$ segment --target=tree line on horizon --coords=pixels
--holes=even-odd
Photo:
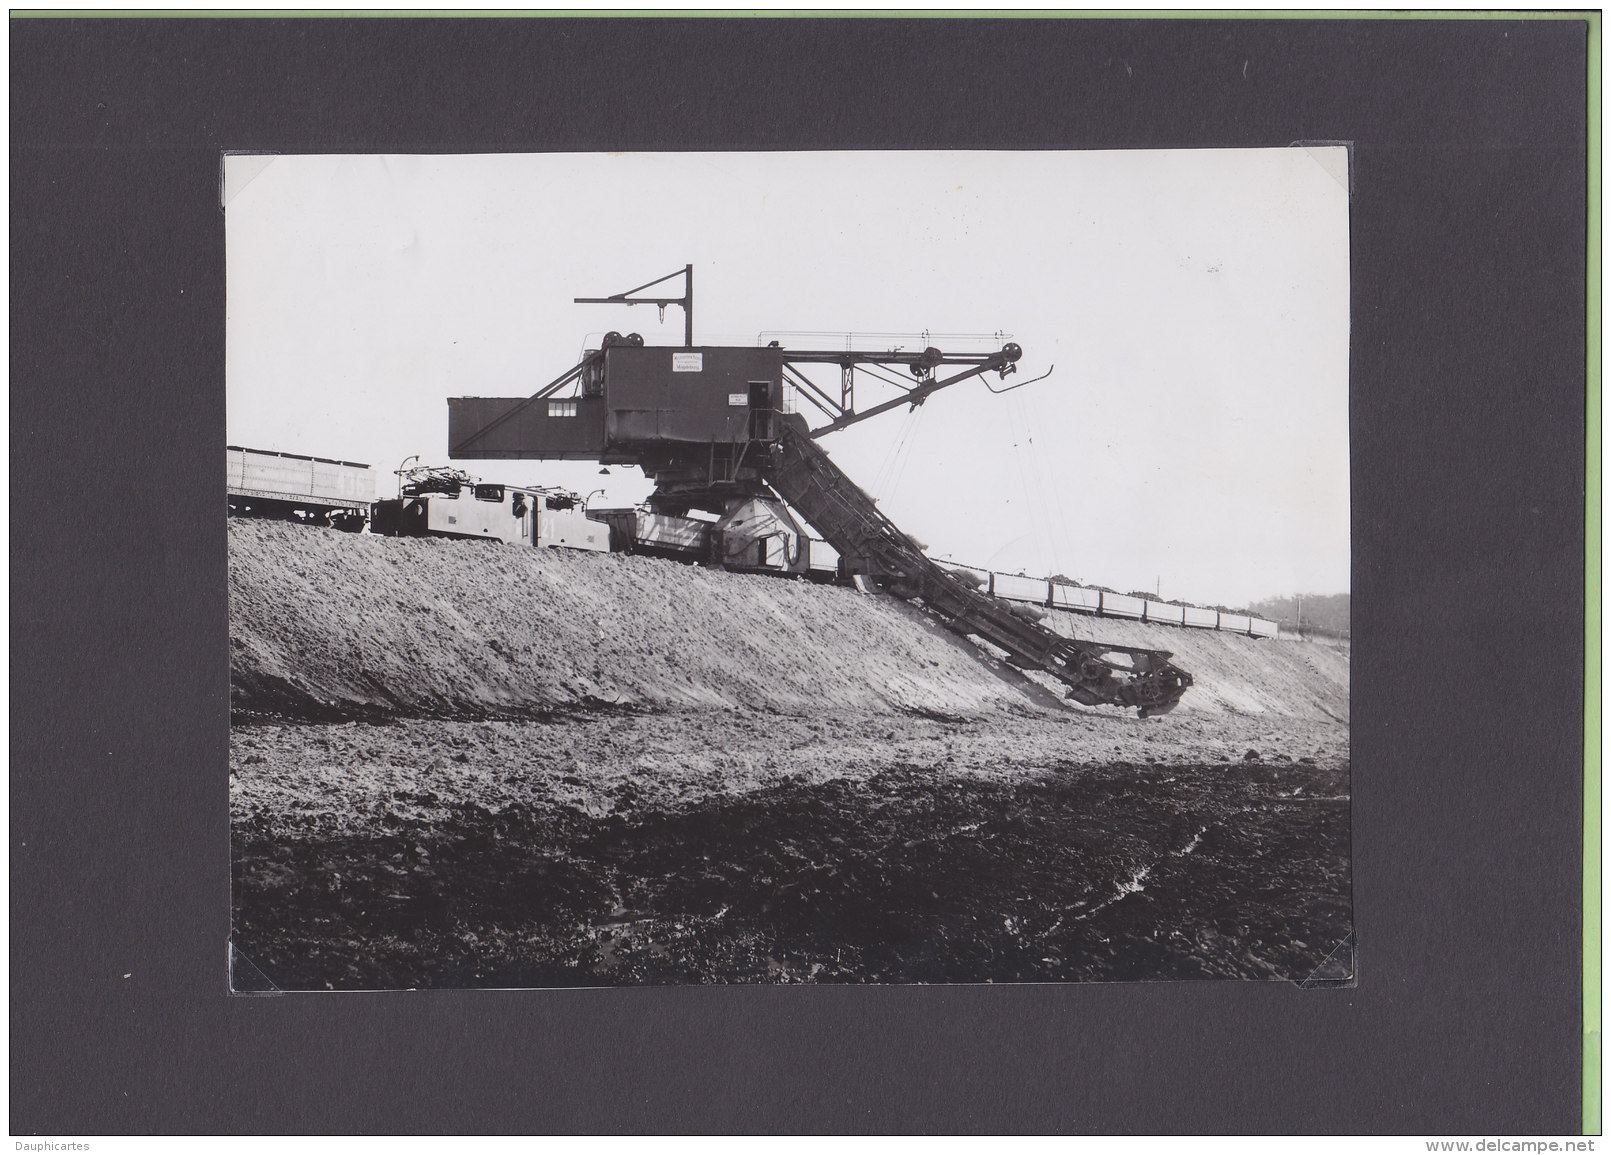
[[[1351,594],[1346,592],[1332,595],[1303,594],[1272,598],[1256,603],[1249,607],[1255,615],[1277,622],[1283,631],[1323,634],[1340,637],[1350,636]]]

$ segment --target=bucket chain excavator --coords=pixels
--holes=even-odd
[[[571,459],[640,466],[657,484],[649,506],[658,514],[677,516],[696,509],[722,516],[746,507],[787,504],[839,552],[843,570],[928,610],[952,631],[986,641],[1016,667],[1050,674],[1080,704],[1135,707],[1143,717],[1172,711],[1193,681],[1165,651],[1065,638],[970,584],[926,556],[828,456],[818,438],[903,405],[915,408],[939,390],[994,371],[1003,382],[1015,372],[1023,351],[1011,341],[992,353],[947,354],[929,345],[918,351],[791,350],[776,341],[760,347],[694,346],[692,330],[692,267],[683,298],[632,296],[677,274],[608,298],[578,298],[587,303],[681,305],[689,317],[684,347],[647,346],[638,335],[609,334],[576,365],[529,398],[449,398],[449,456],[456,459]],[[858,411],[854,396],[858,372],[899,389],[893,399]],[[829,419],[816,429],[783,404],[787,388]],[[838,395],[809,376],[809,366],[837,366],[840,372]],[[937,372],[946,366],[961,370],[947,378]]]

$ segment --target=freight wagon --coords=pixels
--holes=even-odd
[[[695,562],[716,564],[730,570],[807,577],[814,581],[831,582],[840,578],[840,556],[827,542],[809,536],[780,503],[759,500],[745,504],[723,518],[711,520],[653,512],[649,509],[590,514],[611,523],[615,550],[648,554]]]
[[[1033,579],[1018,575],[998,574],[991,574],[989,581],[989,592],[1002,599],[1041,606],[1047,605],[1050,597],[1050,583],[1044,579]]]
[[[1062,583],[1051,583],[1053,607],[1083,613],[1096,614],[1100,612],[1102,592]]]
[[[231,515],[278,518],[328,526],[355,532],[363,529],[375,500],[375,480],[370,465],[333,459],[227,446],[227,480],[228,508]]]
[[[1218,611],[1214,610],[1191,606],[1184,607],[1183,624],[1188,627],[1210,629],[1218,629],[1219,619]]]
[[[1190,627],[1245,634],[1254,637],[1274,638],[1280,634],[1277,623],[1249,616],[1158,601],[1096,589],[1088,589],[1056,580],[961,569],[950,572],[961,575],[1001,600],[1106,617],[1123,618],[1179,627]]]
[[[1101,615],[1107,617],[1115,617],[1141,620],[1145,615],[1146,601],[1141,598],[1111,593],[1104,590],[1101,594]]]
[[[1145,605],[1145,620],[1151,623],[1155,623],[1179,626],[1184,626],[1184,607],[1175,604],[1146,600]]]

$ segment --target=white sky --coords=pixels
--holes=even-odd
[[[682,344],[682,310],[575,305],[572,297],[610,295],[694,263],[696,344],[755,344],[763,331],[796,348],[843,347],[843,333],[899,333],[887,343],[973,352],[1000,346],[944,336],[1003,332],[1026,350],[1015,383],[1057,367],[1048,379],[1000,396],[971,381],[822,440],[832,457],[931,553],[967,563],[1230,606],[1290,592],[1332,593],[1349,589],[1348,214],[1343,149],[1112,151],[227,157],[228,439],[235,444],[375,463],[382,497],[396,492],[392,472],[411,453],[445,465],[448,395],[527,396],[579,360],[585,341],[609,329],[641,332],[650,344]],[[459,462],[485,480],[566,485],[625,505],[650,489],[637,470],[555,462]],[[861,409],[895,394],[858,385]]]

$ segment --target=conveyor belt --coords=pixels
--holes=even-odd
[[[838,550],[851,572],[865,574],[897,597],[920,601],[956,633],[977,636],[1006,652],[1010,662],[1024,668],[1044,670],[1067,685],[1069,697],[1086,705],[1136,706],[1143,717],[1171,711],[1192,683],[1191,676],[1171,663],[1169,652],[1068,639],[1018,615],[1002,602],[969,586],[926,557],[916,543],[895,526],[807,434],[803,420],[792,416],[783,418],[781,434],[765,470],[767,482]]]

